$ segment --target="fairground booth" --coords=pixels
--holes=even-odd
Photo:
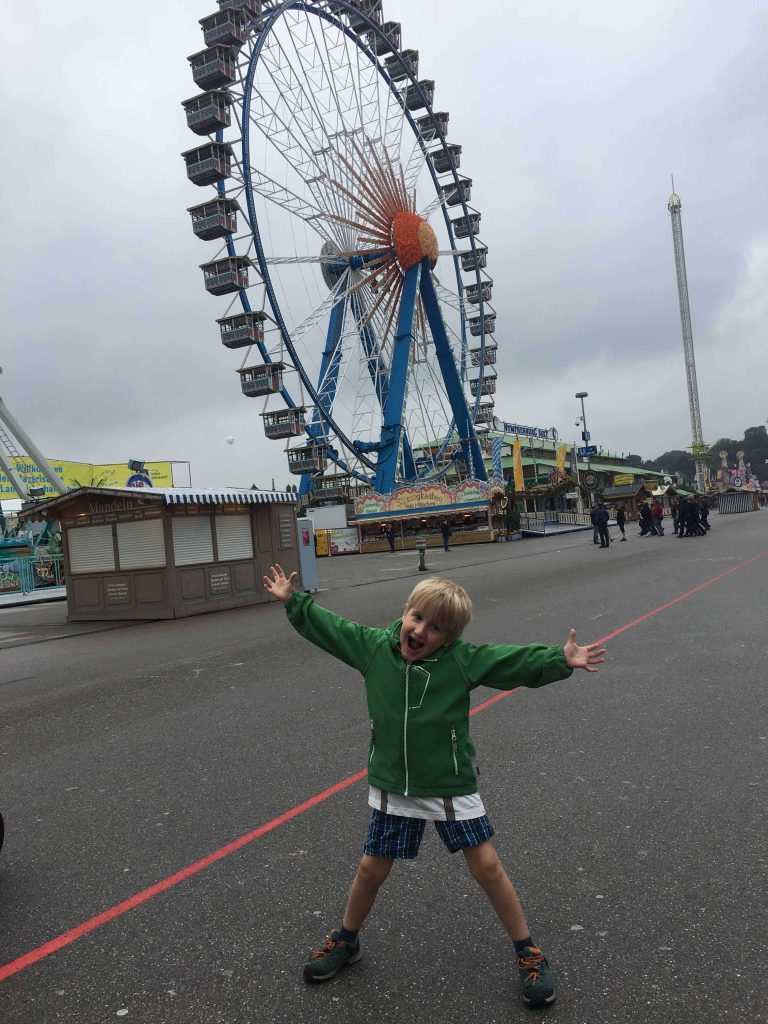
[[[434,483],[401,488],[388,495],[369,492],[355,500],[355,521],[360,534],[360,546],[363,553],[390,550],[385,530],[391,526],[394,532],[396,550],[416,549],[418,539],[424,538],[429,548],[443,545],[442,530],[443,524],[447,523],[451,532],[450,545],[488,542],[492,540],[490,505],[492,488],[486,483],[474,480],[468,480],[454,486]]]
[[[268,601],[261,580],[269,565],[277,560],[287,573],[300,570],[294,494],[274,491],[196,491],[178,488],[110,488],[84,487],[36,504],[22,512],[22,519],[60,519],[69,620],[169,619]]]
[[[602,499],[607,506],[623,508],[628,520],[633,521],[638,520],[639,507],[642,502],[649,502],[653,500],[655,481],[648,482],[637,479],[633,482],[604,488],[602,492]]]

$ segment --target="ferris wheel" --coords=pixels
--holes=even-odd
[[[328,490],[342,478],[387,493],[401,486],[453,475],[487,479],[479,435],[492,423],[496,375],[495,314],[485,246],[478,239],[481,214],[470,204],[472,180],[458,173],[462,146],[446,141],[449,114],[433,111],[434,81],[419,78],[419,51],[401,48],[401,24],[383,21],[382,0],[292,0],[267,4],[252,0],[218,0],[219,11],[201,19],[205,48],[189,57],[195,83],[205,91],[183,102],[190,130],[208,138],[183,154],[190,181],[215,192],[189,209],[194,233],[203,240],[218,240],[221,246],[201,267],[208,292],[232,298],[217,321],[225,348],[245,350],[238,371],[243,395],[264,400],[261,412],[266,437],[286,440],[289,471],[301,476],[300,493]]]

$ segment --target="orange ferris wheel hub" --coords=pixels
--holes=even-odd
[[[403,271],[407,271],[427,257],[431,269],[436,266],[439,254],[439,244],[434,231],[427,221],[417,214],[409,211],[402,211],[395,214],[392,224],[392,241],[398,261]]]

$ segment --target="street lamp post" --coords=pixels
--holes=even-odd
[[[584,398],[588,397],[588,392],[579,392],[575,394],[576,398],[580,399],[581,403],[582,416],[581,417],[583,429],[582,432],[582,437],[585,447],[589,448],[590,435],[587,426],[585,413]],[[592,470],[589,452],[586,456],[588,471]],[[594,504],[594,498],[592,490],[590,488],[590,505]]]

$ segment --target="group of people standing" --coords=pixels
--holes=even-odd
[[[710,527],[708,519],[709,515],[709,505],[706,497],[682,497],[673,500],[670,507],[673,533],[678,537],[705,536]],[[657,536],[664,536],[664,507],[658,500],[650,504],[645,501],[641,502],[638,508],[639,537]],[[591,510],[590,516],[593,527],[593,543],[607,549],[611,541],[608,531],[609,511],[603,503]],[[621,534],[621,542],[626,541],[626,514],[623,508],[618,507],[613,510],[617,526]]]

